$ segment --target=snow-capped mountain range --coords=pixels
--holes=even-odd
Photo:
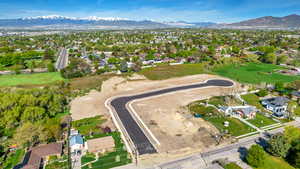
[[[99,17],[95,16],[83,17],[71,17],[56,15],[50,15],[48,16],[44,16],[30,17],[26,17],[21,19],[24,20],[30,20],[41,19],[58,20],[64,20],[62,19],[69,20],[82,20],[95,21],[99,21],[103,20],[108,21],[115,21],[126,20],[130,20],[126,18],[112,17]]]
[[[135,20],[131,20],[126,18],[112,17],[99,17],[95,16],[85,17],[72,17],[56,15],[51,15],[47,16],[30,17],[15,19],[0,19],[0,29],[60,29],[133,29],[156,28],[187,27],[205,27],[214,23],[190,23],[182,21],[178,22],[159,22],[151,20],[143,20],[139,21]]]

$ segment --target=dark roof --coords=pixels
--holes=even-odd
[[[275,98],[271,98],[263,100],[264,101],[269,103],[270,104],[277,106],[283,106],[288,103],[289,99],[285,97],[273,97]]]
[[[62,152],[62,143],[51,143],[49,144],[43,145],[36,147],[33,148],[29,151],[27,153],[24,159],[23,163],[23,167],[20,168],[25,169],[39,169],[42,158],[52,155],[60,155]]]
[[[293,96],[300,97],[300,92],[298,91],[294,91],[291,93]]]

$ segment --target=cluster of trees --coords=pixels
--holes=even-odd
[[[34,59],[38,59],[42,58],[43,54],[43,52],[31,51],[26,51],[28,52],[14,53],[5,53],[7,54],[0,55],[0,65],[6,66],[10,66],[18,64],[25,64],[23,63],[27,60]]]
[[[289,126],[287,128],[286,126],[284,133],[281,133],[273,135],[271,137],[268,141],[267,147],[264,148],[258,145],[254,145],[248,150],[246,158],[247,163],[254,167],[262,167],[267,157],[268,153],[273,156],[279,157],[284,159],[292,165],[297,168],[300,168],[300,129],[295,127]]]
[[[70,61],[69,65],[65,68],[61,70],[61,73],[62,77],[67,78],[67,79],[81,77],[91,73],[91,70],[90,65],[85,62],[86,61],[80,58],[71,58]]]
[[[7,136],[13,140],[12,142],[14,142],[21,146],[28,145],[33,145],[40,142],[46,142],[59,139],[61,130],[60,120],[55,118],[58,114],[63,113],[67,104],[67,99],[65,95],[65,90],[55,87],[56,88],[34,89],[2,89],[0,92],[0,137]]]

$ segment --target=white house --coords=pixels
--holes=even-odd
[[[84,142],[82,136],[79,134],[75,135],[74,135],[70,137],[69,143],[70,149],[72,154],[81,154],[83,149],[84,149]]]
[[[276,116],[281,117],[285,115],[287,110],[289,99],[285,97],[272,97],[274,98],[270,98],[262,100],[261,103],[265,108],[273,112]]]
[[[251,119],[255,118],[256,114],[257,110],[258,111],[255,107],[251,106],[233,106],[231,107],[221,107],[220,109],[224,112],[225,112],[226,115],[234,116],[247,119]]]

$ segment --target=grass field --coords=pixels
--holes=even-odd
[[[139,73],[151,80],[160,80],[167,79],[175,77],[180,77],[189,75],[193,75],[198,74],[205,73],[202,64],[184,64],[180,65],[160,65],[156,67],[148,68],[144,69]]]
[[[273,84],[277,82],[290,82],[295,80],[300,79],[300,76],[293,76],[283,75],[279,73],[276,73],[276,70],[284,69],[283,68],[277,65],[268,64],[256,63],[247,63],[249,64],[241,65],[226,65],[218,67],[213,70],[213,72],[221,76],[227,77],[242,83],[257,84],[264,82]]]
[[[270,125],[277,123],[277,122],[272,119],[265,116],[259,113],[257,113],[255,118],[253,119],[248,120],[248,122],[249,122],[257,127],[260,127],[258,128]]]
[[[268,155],[264,165],[258,168],[255,169],[296,169],[290,165],[282,159],[280,158],[269,155]]]
[[[42,73],[28,74],[10,75],[1,75],[0,78],[0,86],[4,87],[9,86],[16,86],[21,85],[19,86],[33,85],[37,85],[50,84],[58,81],[62,81],[64,80],[61,76],[59,72],[53,72],[49,73]]]

